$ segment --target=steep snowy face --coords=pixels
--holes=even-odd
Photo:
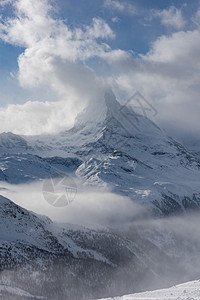
[[[69,133],[73,132],[74,136],[79,137],[79,146],[94,143],[107,134],[107,139],[105,139],[105,144],[116,144],[119,142],[119,138],[130,138],[135,136],[141,133],[144,135],[149,135],[149,134],[161,136],[163,134],[158,127],[152,122],[148,119],[143,116],[136,113],[131,107],[129,103],[125,105],[121,105],[117,100],[115,96],[112,91],[108,89],[105,93],[104,99],[98,103],[94,102],[89,106],[80,114],[77,117],[75,125],[69,132]]]
[[[150,208],[160,214],[167,214],[179,212],[186,208],[198,208],[200,204],[200,190],[199,186],[200,174],[200,165],[198,159],[190,153],[181,145],[168,136],[150,120],[144,116],[136,114],[134,110],[128,105],[120,105],[111,91],[108,91],[105,95],[106,114],[102,123],[95,127],[96,132],[94,136],[87,141],[88,136],[87,131],[87,126],[82,126],[82,131],[76,131],[81,137],[85,136],[85,143],[82,143],[80,149],[74,153],[85,157],[85,162],[77,169],[77,175],[83,178],[87,183],[95,185],[106,183],[110,185],[114,191],[128,196],[135,201]]]

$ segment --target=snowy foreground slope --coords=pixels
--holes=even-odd
[[[0,284],[7,287],[16,288],[33,295],[41,296],[50,300],[60,299],[75,300],[79,299],[86,300],[120,294],[131,293],[147,289],[168,286],[181,281],[200,276],[200,265],[199,258],[200,240],[198,234],[195,238],[195,233],[191,227],[193,234],[189,234],[186,240],[182,232],[177,232],[172,220],[170,220],[171,229],[165,225],[163,229],[160,223],[160,228],[154,223],[133,224],[132,227],[120,230],[109,228],[96,230],[75,225],[54,223],[47,217],[37,215],[15,204],[8,199],[0,196]],[[12,293],[9,288],[6,293]],[[14,299],[10,296],[4,299]],[[25,297],[21,299],[29,299]],[[194,225],[199,226],[199,223]]]
[[[145,300],[199,300],[200,298],[200,280],[196,280],[196,281],[187,282],[182,284],[171,287],[171,288],[152,291],[133,294],[120,297],[118,297],[102,299],[100,300],[138,300],[136,299]]]
[[[137,235],[129,239],[111,230],[94,230],[75,225],[53,223],[49,218],[37,215],[22,208],[6,198],[0,196],[0,285],[23,290],[32,295],[42,296],[48,299],[90,299],[97,297],[123,292],[129,290],[142,289],[144,285],[155,280],[160,274],[162,268],[158,264],[156,258],[154,257],[155,253],[170,265],[174,265],[174,260],[169,257],[157,247],[146,241],[152,249],[149,253],[145,253],[145,248],[144,241]],[[3,288],[2,293],[10,294],[13,290]],[[163,269],[163,275],[167,281],[168,274]],[[140,242],[141,246],[137,245],[136,240]],[[23,299],[29,299],[25,295]],[[151,266],[147,267],[151,261]],[[6,295],[5,299],[14,299],[8,298]],[[143,279],[141,282],[141,275]]]

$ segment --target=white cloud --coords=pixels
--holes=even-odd
[[[141,55],[135,58],[130,55],[126,57],[118,56],[113,64],[113,73],[110,81],[116,92],[120,94],[122,90],[127,96],[132,96],[136,91],[140,91],[155,107],[159,111],[156,121],[163,127],[168,129],[171,135],[183,136],[189,135],[199,136],[200,121],[199,117],[200,105],[199,97],[200,91],[199,81],[200,67],[200,33],[197,29],[193,31],[183,31],[177,32],[169,36],[163,36],[159,38],[153,43],[149,52],[145,55]],[[112,64],[112,60],[108,61]]]
[[[50,80],[52,88],[61,96],[61,100],[52,102],[48,101],[44,102],[34,101],[29,101],[21,105],[20,104],[14,105],[16,104],[9,105],[5,108],[0,108],[0,119],[1,125],[0,132],[5,132],[10,131],[17,134],[36,135],[43,133],[56,133],[70,128],[74,123],[75,118],[80,111],[88,104],[88,93],[94,98],[90,99],[97,102],[102,100],[104,95],[104,83],[99,80],[91,70],[84,66],[80,66],[70,62],[64,62],[58,59],[55,62],[53,71]],[[21,72],[21,76],[27,76],[31,79],[34,66],[24,72]],[[39,63],[36,67],[39,73]],[[26,77],[21,79],[21,80],[25,81]]]
[[[154,12],[154,16],[156,16],[160,18],[163,25],[168,27],[172,27],[178,30],[183,29],[186,23],[182,14],[182,11],[173,6],[172,6],[167,10],[168,9],[160,10],[155,10]]]
[[[200,43],[200,33],[197,29],[193,31],[182,31],[175,33],[170,36],[162,36],[155,41],[152,45],[152,47],[148,54],[146,55],[146,59],[151,60],[155,62],[166,63],[172,63],[176,62],[176,64],[188,65],[188,67],[199,67],[198,59],[199,57],[199,51],[198,51]]]
[[[119,23],[120,21],[121,20],[117,17],[113,17],[112,20],[113,23]]]
[[[118,11],[123,11],[124,9],[124,4],[119,2],[120,1],[114,0],[106,0],[104,4],[105,7],[111,7],[113,9],[120,10]]]
[[[114,38],[115,36],[111,29],[108,25],[108,24],[103,21],[102,19],[98,18],[93,18],[93,22],[92,27],[88,26],[86,27],[86,31],[83,35],[82,39],[86,39],[87,41],[88,37],[90,39],[107,38]]]
[[[99,40],[104,39],[114,38],[114,34],[111,29],[105,21],[99,18],[94,18],[91,25],[80,28],[76,28],[72,30],[61,20],[53,18],[51,15],[52,8],[47,0],[19,0],[14,2],[15,16],[0,23],[0,38],[6,42],[18,46],[25,47],[25,51],[20,55],[18,60],[19,70],[19,78],[20,82],[23,87],[34,87],[41,84],[49,86],[58,91],[58,86],[62,87],[59,94],[65,97],[69,95],[69,86],[65,80],[66,86],[62,84],[64,80],[61,80],[57,73],[59,73],[58,66],[65,66],[66,77],[70,78],[73,65],[76,71],[76,81],[80,81],[78,75],[77,66],[79,61],[83,62],[94,57],[102,57],[106,52],[113,52],[105,42]],[[90,70],[86,67],[85,74],[91,79],[95,74],[90,75]],[[79,93],[77,85],[71,87],[78,92],[82,97],[82,91]],[[83,65],[80,72],[82,74]]]
[[[106,8],[114,10],[121,12],[125,12],[125,13],[133,15],[137,14],[137,11],[134,5],[129,3],[129,2],[124,1],[112,0],[105,0],[104,5]]]
[[[66,101],[52,102],[47,102],[29,101],[22,105],[8,105],[8,107],[0,110],[1,132],[11,131],[17,134],[23,134],[36,135],[42,133],[51,133],[58,132],[67,128],[73,123],[73,113],[70,118],[69,110],[71,111],[75,110],[75,107],[69,107],[74,102],[66,103]]]

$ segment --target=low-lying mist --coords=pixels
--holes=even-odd
[[[144,209],[139,205],[132,202],[129,198],[112,193],[109,189],[104,187],[100,188],[86,187],[79,182],[77,185],[77,192],[72,202],[66,206],[60,207],[56,207],[49,204],[45,199],[43,195],[43,181],[31,182],[33,183],[15,185],[6,183],[1,183],[0,188],[0,193],[22,207],[39,214],[45,215],[49,217],[54,221],[70,223],[82,225],[87,225],[91,224],[98,225],[105,225],[109,226],[111,225],[126,224],[131,222],[143,213]]]
[[[88,226],[101,230],[105,227],[113,234],[124,239],[125,243],[129,242],[129,250],[134,251],[134,258],[129,261],[128,265],[123,265],[119,267],[112,273],[113,289],[108,288],[108,296],[132,293],[136,291],[143,291],[157,288],[170,286],[182,282],[200,278],[200,262],[199,258],[200,248],[200,213],[191,211],[181,215],[161,218],[150,216],[147,217],[146,210],[138,204],[133,203],[129,198],[114,194],[109,188],[103,187],[98,189],[82,185],[81,182],[77,183],[78,188],[74,200],[70,204],[63,207],[55,207],[49,204],[45,199],[43,195],[43,180],[26,184],[14,185],[6,183],[1,183],[0,188],[0,193],[17,204],[27,209],[39,214],[46,215],[56,222],[63,222]],[[102,290],[98,295],[106,296]],[[133,265],[137,262],[137,268]],[[132,267],[135,271],[132,275]],[[74,285],[77,279],[74,278]],[[81,290],[85,288],[81,285]],[[88,297],[82,299],[92,299]],[[77,285],[76,289],[80,289]],[[86,296],[88,291],[85,291]],[[8,278],[4,276],[1,278]]]

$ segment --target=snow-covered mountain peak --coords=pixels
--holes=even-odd
[[[135,202],[153,208],[164,214],[183,210],[187,207],[200,207],[200,192],[199,188],[200,166],[198,159],[170,137],[144,115],[134,112],[134,103],[120,104],[111,90],[107,89],[102,99],[98,98],[87,107],[77,118],[75,125],[72,129],[59,134],[37,137],[26,137],[27,145],[26,152],[22,146],[19,153],[17,147],[3,149],[0,159],[0,179],[13,183],[24,182],[24,178],[32,180],[37,179],[43,179],[49,176],[57,177],[64,174],[63,172],[75,172],[75,176],[80,177],[86,184],[98,186],[109,185],[114,192],[128,196]],[[20,141],[21,137],[16,135],[9,137]],[[17,154],[7,155],[15,150]],[[63,171],[61,175],[59,169]]]
[[[91,142],[96,139],[96,133],[104,131],[114,132],[124,136],[134,137],[138,135],[148,135],[160,138],[163,134],[159,127],[150,120],[145,115],[137,113],[134,109],[134,105],[130,105],[133,103],[129,103],[121,104],[117,99],[113,92],[109,87],[105,91],[103,99],[100,99],[90,103],[88,107],[82,112],[77,116],[74,128],[73,127],[72,132],[76,132],[78,131],[87,136],[92,133],[94,135],[89,137]]]
[[[75,123],[75,128],[82,126],[86,126],[90,125],[94,126],[94,124],[103,123],[106,115],[107,113],[108,108],[106,104],[105,98],[100,98],[98,99],[94,99],[94,101],[91,101],[87,107],[81,112],[80,112],[76,118]]]

